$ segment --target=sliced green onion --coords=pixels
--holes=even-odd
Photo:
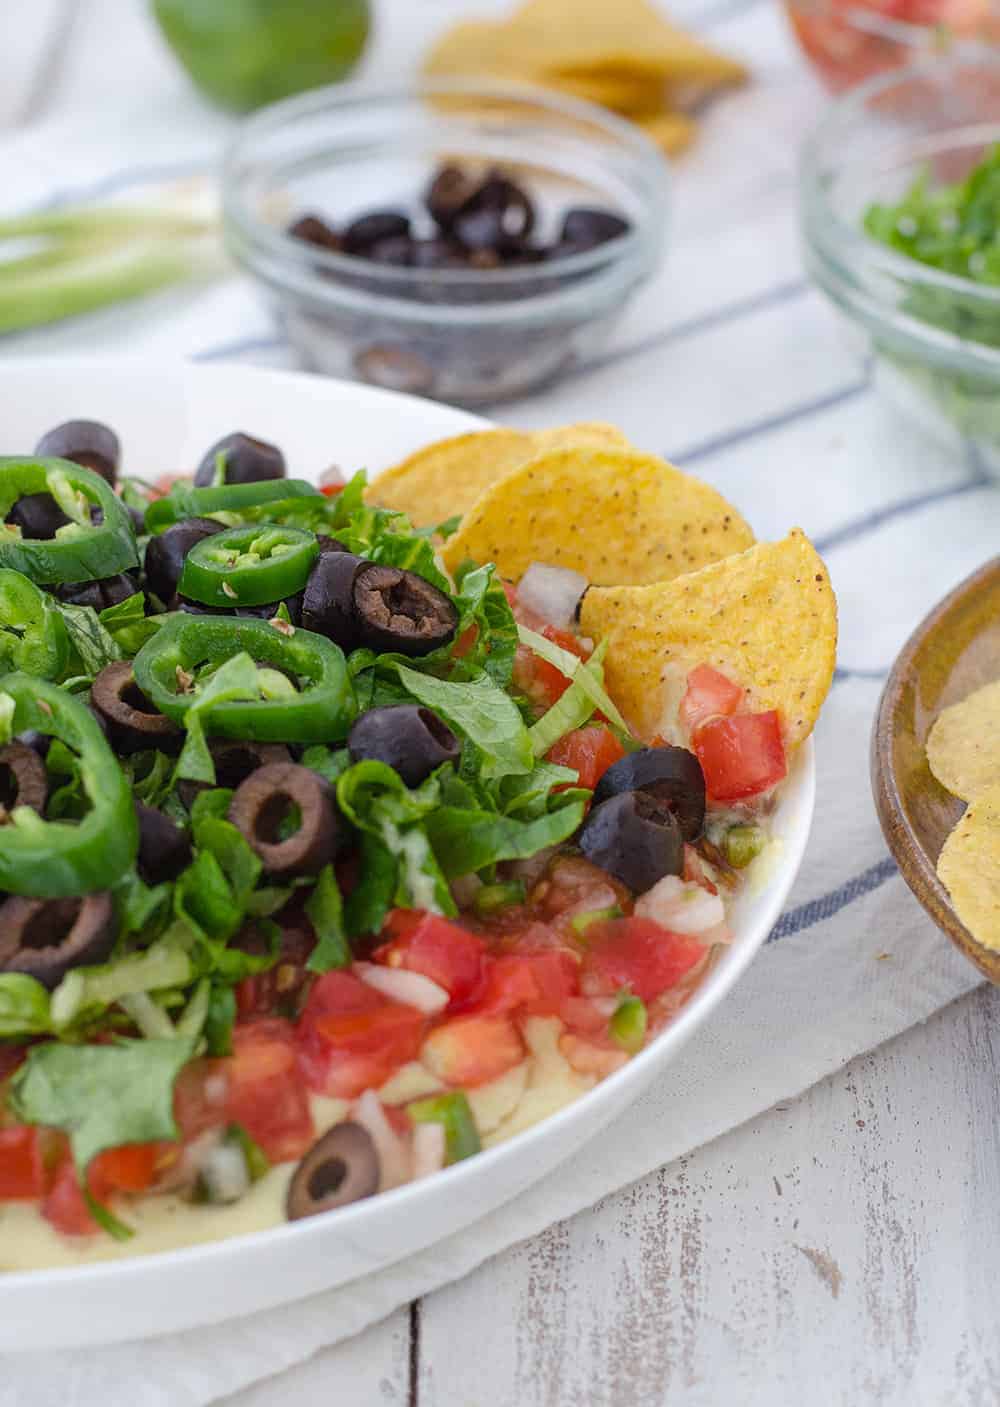
[[[518,880],[484,885],[477,891],[473,903],[474,911],[481,917],[488,917],[515,905],[524,903],[526,895],[523,881]]]
[[[740,869],[747,867],[763,850],[766,844],[766,836],[760,827],[750,824],[740,824],[730,827],[723,839],[722,851],[726,860],[733,868]]]
[[[591,700],[595,708],[603,714],[614,727],[628,734],[628,725],[603,686],[603,672],[599,676],[596,670],[587,668],[603,657],[606,647],[597,651],[586,661],[550,641],[546,637],[519,624],[518,633],[519,641],[574,682],[579,681],[583,691]]]
[[[459,1090],[417,1101],[408,1105],[407,1110],[412,1120],[418,1123],[436,1122],[444,1125],[446,1145],[446,1164],[452,1164],[479,1152],[481,1148],[480,1137],[465,1093]]]
[[[620,918],[623,916],[623,912],[619,906],[614,905],[601,909],[582,912],[573,916],[571,920],[571,926],[577,935],[584,936],[587,930],[592,924]]]
[[[646,1006],[640,998],[632,995],[627,995],[622,997],[609,1023],[609,1030],[611,1037],[617,1045],[630,1054],[634,1054],[642,1049],[646,1036],[648,1016]]]

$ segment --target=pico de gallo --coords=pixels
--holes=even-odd
[[[574,622],[585,579],[538,563],[514,586],[486,562],[445,574],[434,546],[449,529],[415,531],[403,515],[366,502],[364,474],[318,487],[289,477],[281,450],[238,432],[211,447],[194,476],[152,486],[120,474],[118,438],[105,425],[75,420],[47,433],[29,458],[0,458],[0,1270],[54,1262],[58,1243],[70,1258],[161,1245],[143,1234],[157,1207],[171,1207],[174,1244],[200,1238],[220,1208],[265,1206],[259,1225],[325,1212],[431,1173],[513,1135],[617,1071],[666,1025],[731,936],[726,906],[768,844],[768,817],[787,766],[778,714],[752,710],[740,685],[708,665],[692,670],[678,713],[654,739],[637,739],[603,686],[603,643],[583,637]]]

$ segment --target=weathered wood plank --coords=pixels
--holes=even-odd
[[[406,1307],[359,1336],[327,1350],[296,1368],[261,1383],[220,1403],[217,1407],[312,1407],[316,1404],[348,1404],[352,1407],[408,1407],[410,1400],[410,1314]]]
[[[787,1107],[780,1107],[427,1299],[421,1309],[420,1407],[466,1404],[548,1407],[585,1401],[589,1407],[708,1407],[720,1402],[797,1403],[806,1384],[813,1407],[996,1402],[1000,1395],[992,1278],[1000,1251],[1000,1151],[997,1138],[1000,993],[981,991],[870,1056],[863,1057]]]

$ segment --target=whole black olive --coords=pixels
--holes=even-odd
[[[225,455],[223,481],[227,484],[240,484],[280,479],[286,477],[286,466],[283,452],[274,445],[241,432],[233,432],[220,439],[206,452],[195,473],[194,484],[198,487],[208,487],[214,484],[218,454]]]
[[[54,538],[57,530],[71,522],[48,492],[41,492],[21,496],[11,508],[5,521],[8,525],[20,528],[22,536],[29,539],[48,540]]]
[[[393,768],[409,787],[416,787],[437,768],[447,762],[458,762],[461,750],[460,743],[449,727],[429,708],[413,705],[400,705],[371,709],[357,719],[348,735],[347,744],[352,762],[367,760],[380,761]]]
[[[92,709],[106,721],[110,741],[118,752],[128,754],[153,748],[168,752],[178,750],[184,734],[171,720],[152,707],[136,685],[131,661],[117,661],[103,668],[93,681],[90,700]]]
[[[560,241],[566,252],[578,253],[587,251],[624,234],[631,228],[627,220],[608,210],[595,207],[575,207],[566,212],[561,230]]]
[[[40,814],[44,812],[48,791],[48,775],[44,760],[30,744],[16,740],[0,749],[0,808],[8,812],[19,806],[28,806]]]
[[[239,829],[260,859],[269,874],[281,876],[315,874],[335,857],[341,838],[332,789],[322,776],[293,762],[263,766],[253,771],[234,792],[228,818]],[[297,811],[298,827],[282,839],[283,829]]]
[[[425,655],[445,644],[453,637],[459,619],[455,604],[440,590],[412,571],[368,562],[357,574],[353,594],[355,611],[362,643],[377,651],[391,651],[414,657]]]
[[[53,588],[58,599],[68,604],[91,607],[98,611],[121,603],[140,590],[137,578],[131,573],[125,572],[114,576],[88,582],[68,583]]]
[[[535,214],[531,200],[521,188],[506,177],[493,174],[453,217],[449,231],[466,249],[501,251],[509,247],[519,247],[534,228]]]
[[[595,788],[593,799],[595,806],[622,792],[641,791],[652,795],[676,817],[683,839],[691,842],[700,835],[704,822],[706,802],[704,776],[698,758],[686,748],[667,746],[645,748],[622,757],[605,772]]]
[[[301,1160],[289,1184],[286,1201],[287,1220],[296,1220],[338,1208],[370,1196],[378,1190],[381,1174],[380,1161],[374,1141],[368,1130],[356,1123],[347,1121],[337,1124],[321,1137]]]
[[[326,636],[347,652],[359,644],[359,630],[354,604],[354,586],[358,574],[367,564],[366,560],[351,553],[345,551],[322,553],[312,568],[304,590],[301,617],[302,626],[307,630]]]
[[[214,739],[209,742],[209,750],[215,766],[216,786],[234,790],[256,769],[267,765],[291,762],[291,753],[284,744],[222,739]],[[178,792],[183,803],[190,809],[196,796],[206,788],[207,784],[184,779],[178,783]]]
[[[98,473],[112,486],[116,484],[121,454],[119,438],[111,428],[99,422],[87,420],[70,420],[51,429],[38,442],[35,449],[36,456],[63,458]]]
[[[174,524],[159,535],[151,537],[146,547],[144,568],[148,587],[165,606],[175,594],[186,556],[195,544],[222,530],[222,524],[206,518],[192,518]]]
[[[33,977],[49,990],[54,989],[69,970],[80,965],[101,963],[109,957],[117,937],[114,908],[110,892],[104,891],[78,898],[45,900],[11,896],[0,903],[0,971],[22,973]]]
[[[349,224],[343,232],[342,241],[344,252],[354,255],[368,255],[376,244],[388,239],[408,236],[410,232],[410,220],[403,214],[396,211],[378,211],[360,216]]]
[[[342,246],[339,235],[325,220],[314,214],[308,213],[294,220],[287,228],[287,233],[292,237],[324,249],[339,252]]]
[[[636,894],[644,893],[666,875],[680,875],[683,871],[683,842],[677,821],[672,811],[655,797],[644,791],[620,792],[592,810],[579,834],[577,842],[584,856],[595,865],[620,880]]]
[[[134,802],[139,825],[139,848],[137,862],[138,873],[145,883],[153,885],[176,878],[192,859],[191,842],[183,830],[163,812],[139,802]]]

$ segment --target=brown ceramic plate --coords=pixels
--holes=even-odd
[[[998,556],[961,584],[934,609],[913,634],[897,658],[882,696],[873,729],[871,767],[874,796],[883,832],[907,884],[930,915],[954,943],[990,980],[1000,983],[1000,954],[983,947],[961,922],[935,869],[943,843],[966,807],[941,786],[930,772],[925,751],[928,734],[939,712],[1000,675],[1000,560]]]

